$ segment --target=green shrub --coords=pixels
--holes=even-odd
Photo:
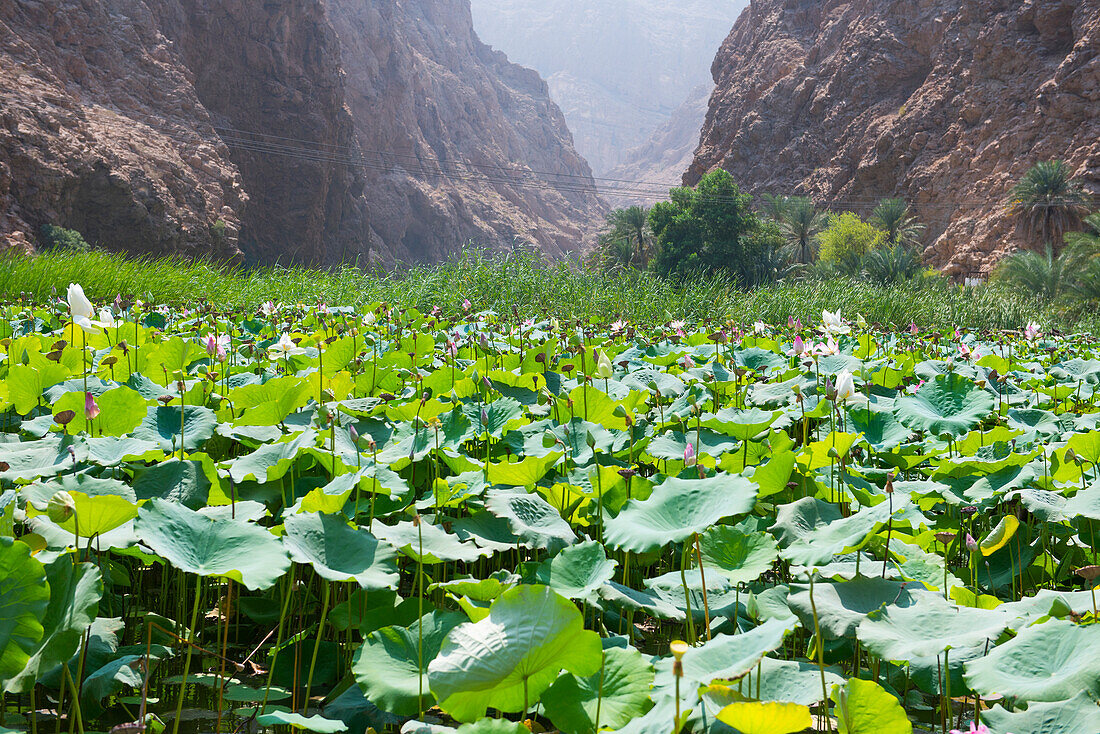
[[[43,249],[52,250],[88,251],[92,248],[78,231],[64,228],[49,224],[44,224],[40,230],[40,237]]]
[[[827,227],[818,235],[819,250],[817,255],[821,261],[838,265],[843,271],[859,263],[865,255],[872,251],[885,246],[887,242],[887,233],[864,221],[857,214],[846,212],[841,214],[830,216]]]

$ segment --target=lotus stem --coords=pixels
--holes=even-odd
[[[197,639],[197,627],[198,613],[202,592],[202,576],[196,576],[194,599],[189,630],[191,639],[186,652],[183,674],[173,724],[173,734],[178,734],[187,682],[194,646]],[[181,586],[185,585],[185,576],[181,581]]]
[[[322,611],[318,627],[317,635],[313,649],[308,673],[307,676],[306,688],[302,711],[303,715],[307,715],[315,666],[326,620],[329,608],[331,585],[330,581],[322,579],[322,585],[323,589],[322,596]]]
[[[822,693],[822,717],[826,724],[826,731],[832,732],[831,722],[828,717],[828,703],[829,699],[825,675],[824,656],[824,646],[813,592],[814,586],[814,572],[812,568],[809,573],[809,596],[814,625],[815,642]]]

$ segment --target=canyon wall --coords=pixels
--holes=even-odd
[[[716,85],[695,159],[683,179],[689,186],[714,167],[723,167],[752,193],[806,193],[826,207],[867,211],[882,196],[905,196],[929,225],[926,259],[956,275],[984,273],[1006,252],[1023,244],[1003,205],[1010,187],[1036,161],[1064,158],[1095,196],[1100,188],[1100,0],[754,0],[735,25],[711,67]]]
[[[584,232],[604,213],[587,165],[574,149],[563,117],[535,72],[514,65],[476,39],[467,0],[288,0],[274,4],[232,0],[54,0],[0,4],[0,235],[8,245],[33,250],[44,224],[76,229],[93,245],[130,252],[323,265],[357,258],[384,263],[439,260],[473,242],[498,250],[529,243],[556,257],[581,246]]]

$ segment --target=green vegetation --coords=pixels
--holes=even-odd
[[[1068,167],[1062,160],[1039,162],[1028,170],[1021,180],[1012,188],[1008,203],[1009,209],[1038,251],[1050,244],[1056,253],[1060,249],[1066,234],[1080,227],[1082,220],[1087,213],[1089,200],[1080,182],[1072,178]]]
[[[821,261],[851,271],[857,269],[863,258],[871,252],[886,245],[887,233],[864,221],[856,214],[849,212],[839,214],[830,216],[827,225],[818,236],[819,246],[818,256]]]
[[[780,239],[778,231],[761,220],[751,206],[751,197],[742,193],[730,175],[721,169],[706,174],[695,188],[677,188],[670,192],[671,201],[656,204],[649,212],[649,225],[656,239],[657,253],[653,263],[654,272],[665,278],[681,278],[702,273],[726,273],[742,286],[748,288],[775,280],[775,262],[773,257]]]
[[[1001,283],[967,290],[937,278],[887,285],[843,278],[804,281],[788,280],[743,292],[725,275],[700,275],[671,282],[632,268],[613,272],[579,269],[564,263],[547,263],[532,254],[517,253],[503,258],[474,250],[439,266],[418,266],[401,273],[371,273],[348,267],[327,271],[304,268],[229,268],[202,262],[145,258],[131,259],[97,250],[86,253],[47,252],[35,257],[9,256],[0,260],[0,297],[43,299],[63,292],[69,282],[84,281],[92,298],[110,302],[119,294],[123,299],[195,307],[217,302],[222,308],[254,310],[265,302],[361,305],[384,301],[429,312],[435,307],[457,313],[464,298],[503,315],[515,307],[523,317],[577,318],[604,324],[623,318],[642,324],[681,320],[750,324],[757,320],[781,322],[792,316],[806,321],[839,303],[872,322],[904,327],[911,322],[940,329],[963,323],[975,328],[1014,328],[1031,321],[1067,329],[1100,331],[1100,320],[1090,307],[1075,303],[1042,303]]]
[[[830,312],[813,322],[719,326],[701,323],[600,324],[490,312],[480,301],[429,311],[374,302],[355,308],[269,304],[244,311],[145,304],[97,305],[72,284],[61,299],[0,305],[0,680],[5,732],[189,732],[276,731],[489,734],[636,732],[659,734],[796,734],[814,725],[848,734],[946,734],[979,719],[991,734],[1100,732],[1100,620],[1096,593],[1100,539],[1100,344],[1091,338],[1051,336],[1035,323],[1020,332],[880,328]]]
[[[40,235],[43,247],[48,250],[66,250],[82,252],[89,251],[91,247],[79,232],[75,230],[62,228],[54,225],[46,224],[40,229]]]

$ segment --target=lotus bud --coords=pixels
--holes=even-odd
[[[595,436],[590,431],[586,431],[586,435],[585,437],[586,443],[590,449],[594,449],[596,442]]]
[[[85,400],[84,411],[86,419],[93,420],[100,414],[100,409],[91,392],[85,392]]]
[[[979,546],[977,542],[970,533],[967,533],[965,541],[967,549],[972,553],[977,551]]]
[[[61,524],[65,522],[75,514],[75,503],[73,497],[67,492],[62,490],[54,493],[47,503],[47,515],[50,520],[57,524]]]
[[[694,448],[692,444],[688,443],[685,448],[684,455],[685,466],[691,466],[696,464],[696,456]]]

